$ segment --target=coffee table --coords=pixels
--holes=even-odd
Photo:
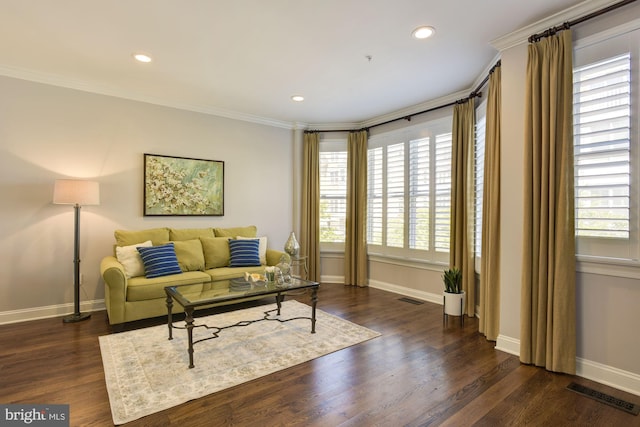
[[[190,291],[194,285],[179,285],[165,287],[168,320],[169,340],[173,340],[173,329],[186,329],[188,338],[189,369],[194,367],[193,355],[194,351],[194,344],[206,340],[217,338],[222,330],[233,327],[242,326],[247,326],[253,323],[267,320],[283,322],[300,319],[309,319],[311,323],[311,333],[315,333],[317,294],[320,283],[298,278],[291,278],[290,282],[280,285],[274,282],[259,282],[251,285],[249,289],[240,291],[233,291],[223,283],[205,284],[203,290],[198,292]],[[196,309],[208,308],[214,306],[224,306],[236,304],[249,300],[265,297],[273,294],[277,305],[276,309],[265,311],[262,319],[242,321],[232,325],[218,327],[201,324],[195,325],[193,316]],[[287,291],[311,289],[311,317],[297,317],[285,320],[268,316],[275,311],[279,317],[282,302]],[[173,325],[172,309],[174,301],[183,307],[185,314],[185,327]],[[211,336],[193,341],[193,331],[194,327],[202,327],[212,331]]]

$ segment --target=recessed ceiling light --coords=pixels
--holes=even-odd
[[[417,28],[412,32],[412,36],[417,39],[425,39],[430,37],[435,33],[435,29],[433,27],[429,26],[422,26]]]
[[[291,99],[296,102],[300,102],[304,101],[304,97],[300,95],[295,95],[291,96]]]
[[[142,53],[137,53],[133,54],[133,56],[137,61],[145,63],[148,63],[152,61],[152,59],[149,55]]]

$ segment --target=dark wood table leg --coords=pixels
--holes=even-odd
[[[169,338],[167,339],[171,340],[173,339],[172,334],[173,327],[172,326],[172,312],[173,298],[169,295],[167,294],[166,304],[167,306],[168,318],[167,322],[169,333]]]
[[[276,295],[277,313],[278,317],[281,313],[281,308],[282,302],[284,299],[285,298],[283,294],[281,293],[279,293],[277,294]]]
[[[311,333],[315,333],[316,319],[316,314],[317,298],[318,300],[317,295],[318,288],[317,287],[312,289],[311,295],[312,311],[311,323],[312,323],[311,329]]]
[[[185,315],[186,328],[188,335],[188,344],[189,364],[189,368],[194,368],[193,357],[194,350],[193,345],[193,336],[194,320],[193,315],[194,309],[193,307],[185,308],[186,317]]]

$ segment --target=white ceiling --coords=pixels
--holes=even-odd
[[[491,41],[582,2],[570,0],[181,0],[0,0],[0,74],[226,116],[258,121],[264,119],[283,124],[304,123],[320,124],[360,123],[471,88],[499,55]],[[420,24],[436,27],[435,37],[420,41],[412,38],[410,32]],[[132,52],[145,51],[155,59],[149,65],[132,60]],[[303,103],[293,103],[289,97],[295,94],[306,96]]]

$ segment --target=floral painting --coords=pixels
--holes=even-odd
[[[144,154],[144,216],[162,216],[166,215],[183,216],[189,215],[216,216],[224,215],[224,162],[218,161]]]

